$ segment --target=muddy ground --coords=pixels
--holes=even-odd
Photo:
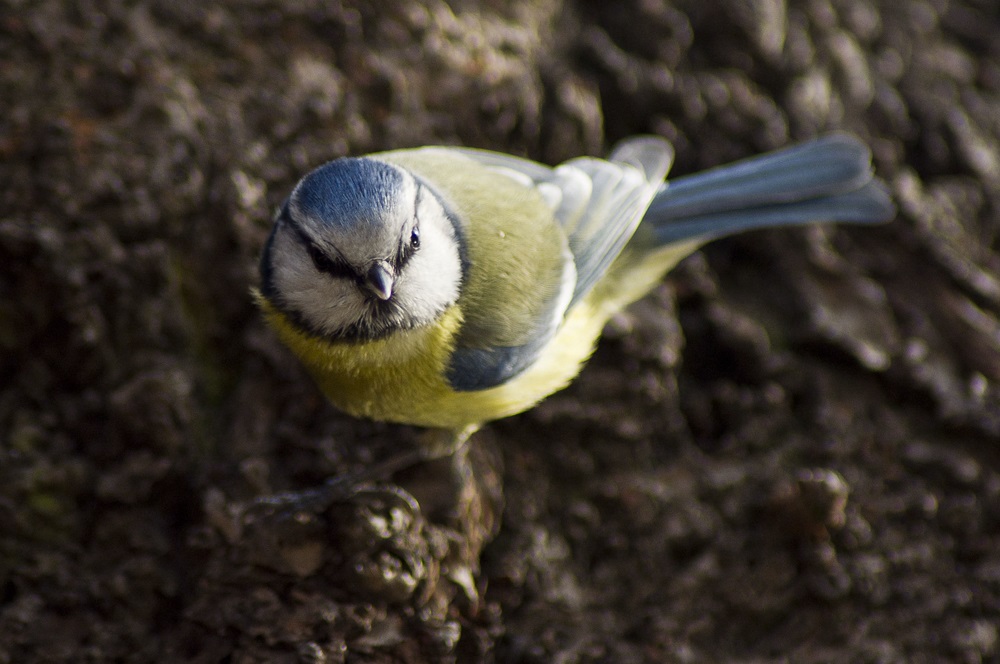
[[[1000,662],[1000,15],[993,0],[584,1],[486,2],[162,2],[3,0],[0,20],[0,662]],[[353,420],[332,410],[262,322],[248,295],[272,212],[303,172],[334,156],[431,143],[488,147],[552,162],[580,154],[602,154],[618,137],[657,132],[677,146],[676,174],[690,172],[834,129],[854,131],[868,142],[901,210],[887,227],[767,231],[718,242],[684,262],[658,291],[612,322],[592,362],[573,386],[533,411],[487,427],[473,443],[470,477],[427,466],[394,478],[425,503],[390,485],[353,484],[332,501],[254,502],[261,497],[318,486],[329,477],[348,477],[416,441],[416,430]]]

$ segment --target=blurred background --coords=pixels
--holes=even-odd
[[[222,2],[3,0],[0,4],[0,662],[719,662],[982,662],[1000,658],[1000,11],[993,0],[529,1],[284,1]],[[415,430],[355,420],[335,412],[261,322],[249,295],[273,212],[302,174],[332,157],[425,144],[454,144],[501,150],[552,163],[582,154],[603,155],[614,141],[637,132],[663,135],[677,148],[676,174],[693,172],[834,130],[855,132],[869,144],[901,212],[882,228],[816,228],[760,232],[715,243],[683,263],[656,292],[613,321],[593,360],[574,385],[529,413],[491,425],[473,441],[485,469],[462,531],[445,531],[419,519],[397,524],[388,546],[359,525],[392,510],[384,492],[326,513],[248,518],[254,498],[311,487],[367,465],[415,439]],[[374,560],[377,580],[357,578],[360,559]]]

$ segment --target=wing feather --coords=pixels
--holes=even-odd
[[[636,229],[672,163],[673,151],[666,141],[652,136],[627,140],[615,148],[608,160],[584,157],[574,159],[554,168],[514,156],[468,148],[449,148],[493,172],[536,191],[551,211],[554,219],[565,235],[568,247],[567,262],[556,295],[548,299],[546,307],[526,329],[523,342],[513,345],[488,342],[488,333],[460,334],[450,362],[449,381],[458,390],[480,390],[502,384],[531,365],[558,330],[568,309],[588,293],[620,253]]]
[[[576,268],[576,285],[567,306],[571,306],[590,291],[631,238],[660,187],[672,163],[673,151],[669,143],[659,137],[648,136],[628,139],[615,147],[608,160],[586,157],[572,159],[554,169],[520,157],[473,149],[454,148],[486,167],[522,182],[527,178],[551,205],[556,219],[566,234]],[[557,197],[552,192],[553,188],[560,193]]]

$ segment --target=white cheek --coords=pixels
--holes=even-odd
[[[461,277],[461,266],[456,244],[453,238],[441,228],[432,224],[427,224],[422,230],[421,247],[411,258],[397,284],[396,295],[400,303],[413,318],[424,320],[433,319],[458,299]]]
[[[354,284],[319,273],[299,244],[287,237],[279,235],[272,249],[274,256],[272,263],[276,286],[286,307],[302,316],[312,329],[321,333],[332,334],[357,321],[365,313],[364,299]]]
[[[292,309],[301,313],[311,328],[322,334],[334,334],[355,323],[364,316],[366,309],[364,299],[355,285],[319,274],[314,271],[312,275],[312,283],[295,290],[295,294],[287,300]]]

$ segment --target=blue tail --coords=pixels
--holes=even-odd
[[[692,239],[708,240],[734,233],[763,227],[821,222],[878,223],[892,220],[896,211],[885,184],[873,177],[868,148],[855,137],[844,134],[833,134],[815,140],[692,175],[670,180],[662,186],[645,214],[643,224],[652,231],[657,243],[665,244]]]

